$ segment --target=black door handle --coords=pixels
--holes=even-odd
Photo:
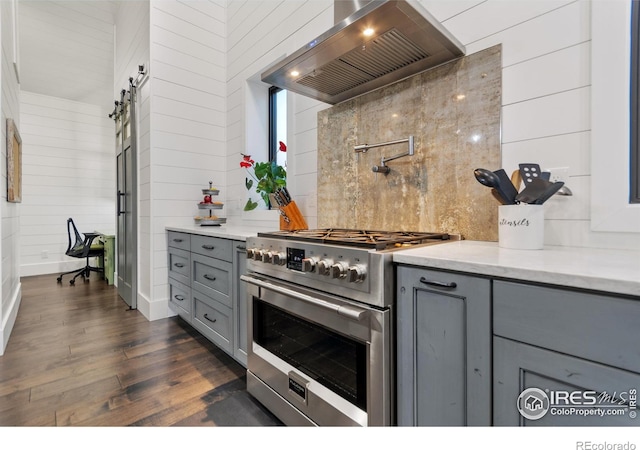
[[[204,317],[205,319],[213,323],[214,323],[218,320],[216,319],[210,319],[207,314],[206,312],[204,315]]]
[[[121,209],[122,203],[121,198],[125,196],[126,195],[125,193],[118,190],[117,201],[117,215],[119,216],[126,213],[127,212]]]
[[[444,282],[432,280],[429,280],[424,277],[421,277],[420,280],[421,283],[437,287],[446,288],[452,289],[457,287],[457,284],[454,282]]]

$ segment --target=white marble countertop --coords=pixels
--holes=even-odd
[[[252,237],[258,235],[255,229],[244,228],[240,226],[236,226],[224,224],[219,226],[207,226],[203,227],[195,224],[188,226],[165,226],[166,230],[208,236],[218,237],[236,240],[246,241],[246,237]]]
[[[461,240],[430,246],[414,248],[393,252],[393,262],[407,264],[512,279],[529,281],[630,295],[640,296],[640,252],[632,250],[616,250],[550,246],[540,250],[517,250],[500,248],[496,242],[471,241]]]

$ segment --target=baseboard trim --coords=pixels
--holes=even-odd
[[[85,260],[73,260],[71,261],[60,261],[32,264],[24,264],[20,266],[20,277],[52,274],[58,274],[73,270],[82,268],[85,264]]]
[[[138,293],[137,300],[137,309],[150,321],[162,319],[169,317],[168,314],[169,307],[168,306],[168,299],[161,300],[157,301],[152,301],[147,297],[140,293]]]
[[[16,287],[10,298],[8,312],[8,313],[0,325],[1,329],[0,351],[0,356],[3,355],[7,345],[14,325],[16,320],[21,301],[21,284],[19,280]]]

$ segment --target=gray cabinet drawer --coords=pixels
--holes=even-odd
[[[194,306],[193,325],[197,329],[206,337],[223,349],[228,352],[232,352],[231,343],[231,322],[232,312],[230,308],[194,290],[193,295]]]
[[[168,250],[168,271],[169,277],[174,279],[186,285],[190,285],[190,253],[187,251],[170,247]]]
[[[233,257],[232,248],[232,241],[227,239],[205,236],[195,235],[191,235],[191,251],[203,255],[231,262]]]
[[[191,295],[191,289],[188,287],[170,278],[169,281],[169,304],[172,310],[182,317],[182,318],[191,323],[192,300]]]
[[[530,344],[640,373],[640,300],[596,294],[572,290],[528,285],[510,282],[494,281],[494,310],[493,314],[494,334]]]
[[[168,247],[176,248],[188,251],[190,250],[190,235],[186,233],[182,233],[173,231],[168,231]]]
[[[231,300],[232,278],[232,263],[192,253],[192,288],[220,302],[229,307],[232,306]]]

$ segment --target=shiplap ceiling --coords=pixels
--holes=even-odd
[[[89,0],[19,0],[18,13],[20,82],[22,90],[93,104],[111,105],[113,100],[114,23],[119,1]]]

